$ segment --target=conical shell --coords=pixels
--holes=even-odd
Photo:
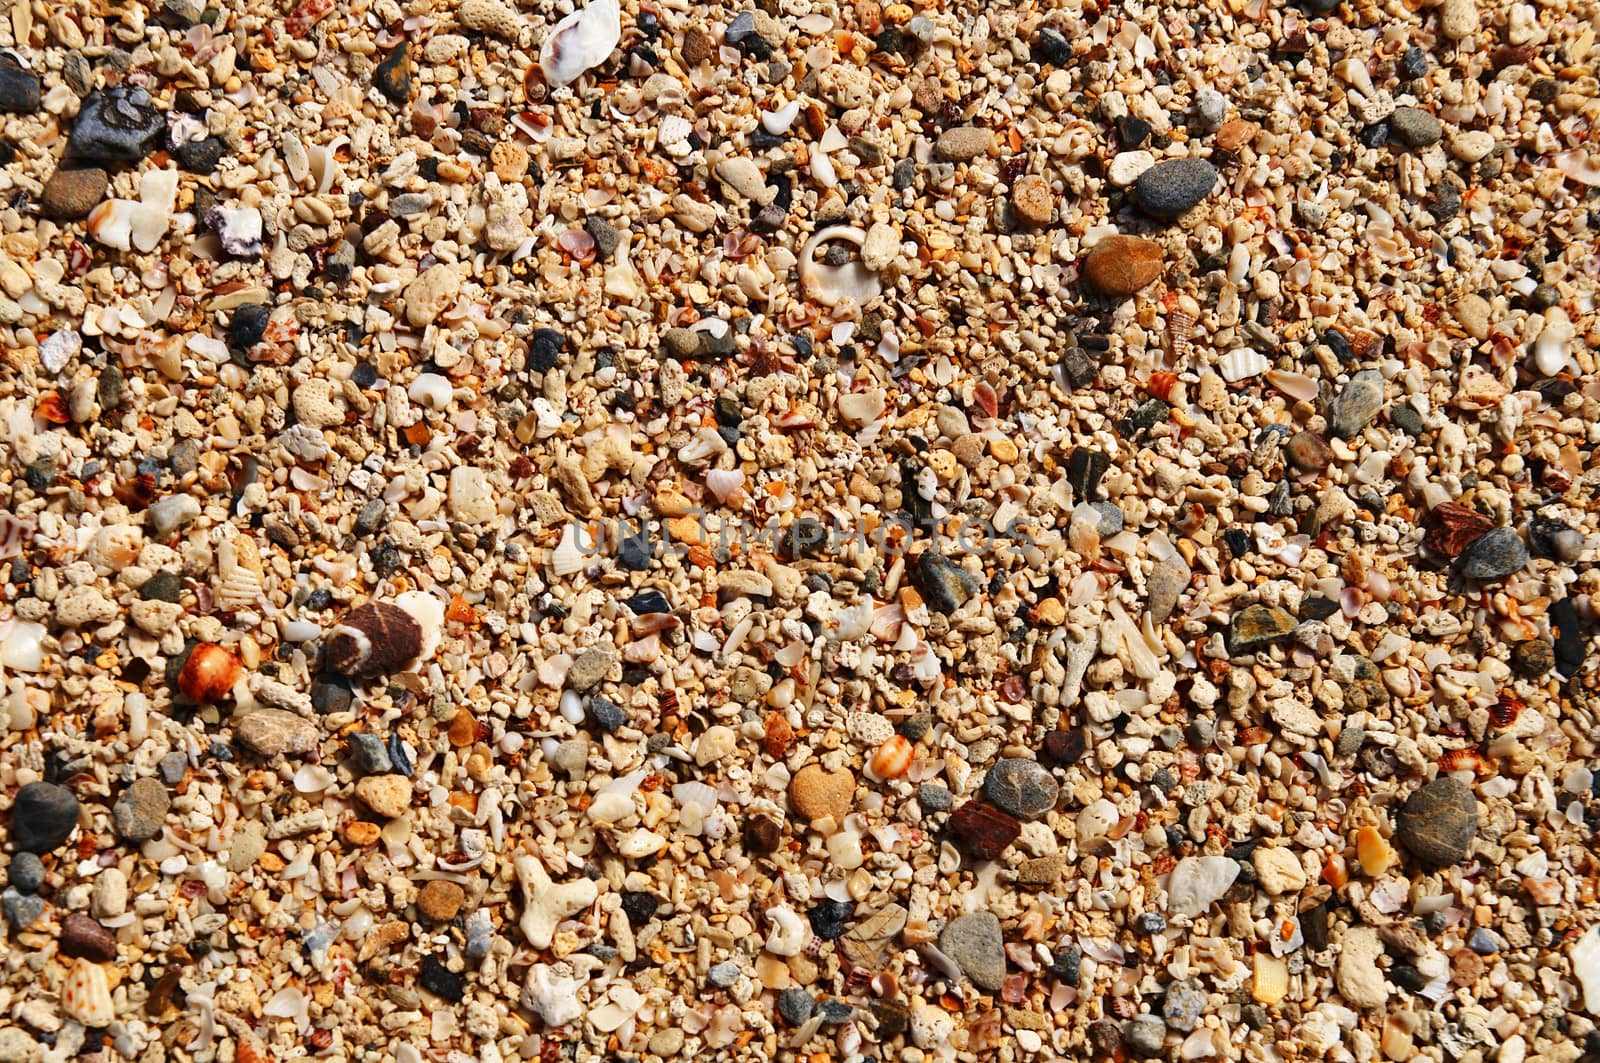
[[[239,535],[220,544],[218,550],[218,576],[216,586],[216,603],[220,609],[230,611],[254,607],[261,595],[263,584],[263,567],[258,546],[250,536]]]

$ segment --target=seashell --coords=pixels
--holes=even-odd
[[[1217,366],[1219,372],[1228,383],[1235,383],[1259,375],[1267,371],[1270,366],[1269,360],[1259,352],[1246,348],[1240,348],[1224,354],[1218,361]]]
[[[1266,373],[1269,382],[1286,396],[1302,401],[1312,402],[1317,396],[1318,392],[1316,383],[1312,378],[1300,373],[1272,370]]]
[[[229,697],[242,669],[241,661],[233,652],[214,642],[203,642],[195,646],[179,673],[177,684],[181,693],[192,701],[203,704],[215,703]]]
[[[310,157],[305,147],[298,137],[292,133],[286,133],[282,140],[281,150],[286,170],[296,185],[302,187],[311,179]]]
[[[1569,318],[1559,307],[1552,307],[1546,313],[1546,325],[1533,344],[1532,353],[1534,367],[1541,376],[1550,377],[1575,364],[1569,348],[1576,332]]]
[[[572,575],[584,567],[584,552],[579,548],[578,538],[579,532],[576,525],[569,524],[564,530],[559,544],[551,551],[550,562],[553,573],[558,576]]]
[[[263,225],[260,211],[254,208],[228,208],[219,206],[210,208],[205,215],[205,224],[217,234],[224,250],[228,255],[239,258],[259,258],[263,251]]]
[[[100,203],[90,213],[86,223],[89,233],[96,241],[113,248],[125,251],[135,249],[147,253],[155,250],[168,227],[169,214],[157,207],[130,200],[110,199]]]
[[[856,226],[836,225],[819,230],[807,241],[799,257],[798,270],[803,295],[827,306],[853,305],[862,306],[878,297],[881,291],[881,279],[858,259],[842,266],[828,266],[817,260],[815,253],[822,244],[836,239],[853,243],[859,248],[865,244],[866,233]]]
[[[263,589],[263,567],[258,546],[250,536],[240,535],[219,545],[217,554],[219,578],[216,587],[216,605],[226,611],[233,611],[256,605]]]
[[[873,755],[869,765],[873,774],[881,779],[893,779],[902,775],[909,769],[913,751],[910,743],[904,736],[895,734],[880,745]]]
[[[327,665],[341,675],[369,677],[391,673],[420,655],[423,645],[423,630],[411,613],[395,604],[372,602],[348,613],[334,629],[325,647]]]
[[[419,659],[427,659],[433,655],[442,637],[446,612],[444,606],[436,596],[423,591],[409,591],[396,596],[395,604],[409,614],[421,630],[421,648],[418,654]]]
[[[618,0],[594,0],[588,5],[561,20],[543,44],[540,54],[540,66],[549,85],[556,87],[566,85],[605,60],[620,41],[620,8]]]
[[[706,486],[716,497],[720,503],[724,503],[743,487],[746,478],[744,471],[736,469],[732,470],[713,469],[708,471],[705,477]]]
[[[114,1009],[108,978],[103,967],[80,957],[74,961],[61,990],[62,1009],[67,1015],[89,1028],[104,1028],[114,1020]]]
[[[1579,147],[1553,156],[1556,167],[1566,176],[1586,186],[1600,186],[1600,158],[1591,158]]]
[[[714,459],[727,451],[727,443],[716,429],[702,427],[678,452],[678,460],[688,466],[704,464]]]
[[[799,113],[801,102],[797,99],[774,111],[763,113],[761,120],[762,127],[770,134],[779,135],[786,133],[793,124]]]

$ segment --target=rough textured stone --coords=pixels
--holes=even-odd
[[[1373,421],[1382,407],[1384,396],[1384,382],[1381,374],[1371,370],[1356,373],[1330,405],[1328,416],[1330,432],[1341,438],[1350,438],[1358,434]]]
[[[153,778],[142,778],[135,781],[126,789],[113,807],[113,825],[118,835],[123,841],[136,844],[149,840],[160,833],[171,802],[167,789],[161,782]]]
[[[992,912],[979,911],[951,920],[940,933],[938,941],[940,950],[958,965],[969,979],[980,988],[992,991],[1000,989],[1005,977],[1006,961],[1003,936],[998,918]]]
[[[61,220],[76,220],[84,218],[104,198],[109,181],[109,174],[101,168],[58,168],[46,183],[41,194],[41,206],[48,216]]]
[[[915,568],[918,587],[929,606],[939,612],[948,614],[960,609],[979,588],[978,581],[961,566],[930,548],[924,550],[918,557]]]
[[[1167,889],[1169,915],[1195,917],[1206,911],[1227,892],[1239,874],[1240,866],[1237,861],[1224,856],[1185,857],[1175,865],[1169,877]]]
[[[1253,653],[1292,634],[1297,622],[1293,615],[1278,607],[1257,604],[1248,606],[1236,613],[1231,618],[1227,641],[1230,654],[1237,656]]]
[[[1471,543],[1459,557],[1458,571],[1467,578],[1486,581],[1503,579],[1523,569],[1528,563],[1528,551],[1517,531],[1508,527],[1498,527],[1486,533]]]
[[[1465,859],[1478,830],[1479,817],[1476,799],[1470,786],[1453,777],[1445,776],[1434,780],[1411,794],[1396,815],[1395,837],[1399,844],[1423,861],[1434,866],[1454,865]]]
[[[992,860],[1000,856],[1020,835],[1021,823],[1012,815],[996,807],[978,802],[970,802],[953,812],[948,825],[954,845],[973,859]]]
[[[90,94],[84,101],[71,131],[67,154],[71,159],[98,162],[137,162],[152,150],[166,130],[166,118],[143,87],[124,84]]]
[[[1442,127],[1437,118],[1418,108],[1403,106],[1397,107],[1389,119],[1389,129],[1391,138],[1409,147],[1418,148],[1430,146],[1438,142],[1442,136]]]
[[[951,162],[964,162],[985,154],[990,150],[993,137],[991,130],[973,126],[960,126],[946,130],[941,134],[935,146],[935,153],[940,159]]]
[[[35,853],[48,853],[60,847],[68,838],[77,825],[79,810],[78,800],[71,790],[61,785],[42,781],[27,784],[18,790],[12,809],[11,824],[11,839],[17,850]]]
[[[317,749],[321,738],[321,731],[313,722],[294,713],[277,709],[258,709],[248,714],[236,724],[235,734],[240,742],[263,757],[270,757],[285,754],[305,754]]]
[[[1054,807],[1059,793],[1059,785],[1049,772],[1035,761],[1018,758],[1000,760],[989,771],[985,779],[984,794],[992,803],[1012,815],[1024,820],[1037,819]]]
[[[851,810],[856,780],[847,768],[828,773],[820,764],[809,764],[799,770],[791,780],[789,788],[789,801],[794,810],[808,821],[831,817],[838,823]]]

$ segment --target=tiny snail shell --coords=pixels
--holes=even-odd
[[[352,611],[335,628],[326,645],[326,660],[329,667],[342,675],[368,677],[391,673],[418,656],[422,649],[422,628],[409,612],[393,604],[373,602]]]

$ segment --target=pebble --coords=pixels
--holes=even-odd
[[[1194,94],[1193,101],[1194,113],[1204,128],[1215,129],[1221,126],[1227,115],[1227,99],[1214,88],[1203,87]]]
[[[1241,656],[1254,653],[1289,636],[1294,630],[1298,622],[1293,615],[1278,607],[1257,604],[1245,607],[1234,614],[1230,620],[1228,635],[1228,650],[1232,656]]]
[[[39,110],[42,100],[40,79],[36,74],[24,69],[13,59],[8,56],[0,56],[0,113],[17,114],[32,114]]]
[[[1217,171],[1211,163],[1201,159],[1184,158],[1161,161],[1142,173],[1133,187],[1132,199],[1144,212],[1157,218],[1170,219],[1177,218],[1197,205],[1210,194],[1217,181]]]
[[[1038,819],[1054,808],[1059,794],[1059,785],[1047,770],[1034,761],[1025,759],[1005,759],[996,763],[986,775],[983,794],[994,804],[1011,815],[1023,820]]]
[[[420,987],[450,1003],[458,1003],[464,998],[466,983],[464,975],[450,970],[446,960],[437,955],[429,955],[422,960],[418,976],[418,983]]]
[[[314,723],[292,712],[271,708],[253,710],[235,725],[235,735],[240,742],[261,756],[269,758],[282,754],[303,755],[315,751],[320,744],[321,731]]]
[[[1458,864],[1465,859],[1477,834],[1479,822],[1478,808],[1471,786],[1451,776],[1443,776],[1412,792],[1397,813],[1395,819],[1395,839],[1404,848],[1431,866],[1440,867]]]
[[[42,854],[54,851],[66,841],[78,825],[79,803],[72,791],[58,784],[40,781],[26,784],[17,791],[11,811],[11,840],[18,851]]]
[[[964,974],[979,988],[991,991],[998,991],[1004,982],[1006,966],[1003,936],[999,920],[992,912],[980,911],[957,917],[945,925],[938,938],[939,949],[959,966]]]
[[[1066,855],[1063,850],[1051,854],[1026,860],[1017,867],[1017,882],[1025,886],[1047,887],[1059,882],[1066,868]]]
[[[117,941],[114,934],[94,919],[82,913],[74,912],[62,919],[59,946],[62,954],[71,957],[80,957],[96,963],[107,963],[115,961],[118,955]]]
[[[1320,472],[1326,470],[1334,461],[1334,453],[1330,445],[1321,436],[1311,432],[1298,432],[1284,444],[1285,455],[1296,468],[1306,472]]]
[[[409,41],[401,41],[374,69],[373,83],[391,102],[402,105],[408,103],[412,94],[412,84]]]
[[[1377,371],[1363,371],[1355,374],[1330,405],[1328,416],[1330,430],[1336,437],[1348,439],[1357,435],[1376,418],[1383,405],[1384,397],[1384,380]]]
[[[735,962],[725,961],[714,965],[708,969],[706,977],[709,984],[716,988],[725,989],[732,987],[740,977],[740,968]]]
[[[413,794],[413,785],[409,779],[397,774],[366,776],[356,783],[355,794],[374,813],[384,818],[393,819],[404,815],[409,808]]]
[[[935,155],[946,162],[966,162],[989,153],[993,138],[992,130],[974,126],[958,126],[942,132],[935,144]]]
[[[949,614],[959,610],[979,589],[978,581],[964,568],[929,547],[918,556],[915,567],[917,585],[928,605],[937,612]]]
[[[1397,107],[1389,119],[1389,130],[1391,138],[1406,146],[1416,148],[1427,147],[1439,142],[1442,136],[1442,127],[1437,118],[1417,108],[1403,106]]]
[[[1166,1034],[1166,1025],[1160,1017],[1146,1014],[1136,1016],[1128,1021],[1123,1027],[1121,1033],[1121,1041],[1133,1055],[1144,1058],[1154,1057],[1161,1054]]]
[[[417,896],[417,907],[424,917],[435,923],[444,923],[454,919],[465,901],[465,892],[459,884],[446,880],[435,879],[428,882],[422,887]]]
[[[8,924],[20,931],[32,928],[42,915],[45,907],[45,900],[37,895],[21,893],[13,887],[8,887],[0,895],[0,907]]]
[[[1476,35],[1479,27],[1479,17],[1476,0],[1442,0],[1439,9],[1439,25],[1445,37],[1453,41],[1461,41]]]
[[[46,879],[46,870],[38,855],[26,850],[21,850],[12,857],[8,870],[8,884],[23,893],[30,894],[37,892]]]
[[[919,785],[917,792],[917,800],[924,812],[941,812],[948,811],[953,803],[953,796],[946,785],[936,782],[930,782]]]
[[[604,643],[587,649],[576,658],[567,674],[567,688],[580,692],[586,692],[601,682],[609,672],[616,661],[618,655],[614,644]]]
[[[791,1026],[798,1027],[810,1019],[814,1008],[814,998],[810,992],[802,988],[790,987],[778,993],[777,1006],[779,1014],[785,1022]]]
[[[47,215],[60,220],[73,221],[87,217],[94,207],[104,199],[110,178],[105,170],[93,167],[77,168],[58,167],[46,183],[41,194],[41,206]]]
[[[796,772],[789,785],[789,802],[794,811],[806,821],[816,821],[830,816],[835,822],[841,822],[852,806],[855,788],[855,777],[846,769],[830,772],[818,764],[808,764]]]
[[[166,119],[145,89],[139,86],[119,85],[90,94],[83,102],[69,137],[67,157],[80,161],[122,163],[136,162],[144,158],[156,145],[166,130]]]
[[[160,834],[171,803],[167,788],[155,778],[140,778],[129,785],[113,807],[113,825],[119,837],[125,842],[136,844],[142,843]]]
[[[1127,235],[1112,235],[1099,240],[1084,259],[1082,270],[1083,278],[1093,290],[1108,297],[1125,298],[1133,295],[1161,277],[1163,271],[1164,255],[1161,245],[1151,240]]]
[[[1021,834],[1021,822],[1013,816],[995,807],[977,802],[968,802],[955,811],[949,820],[948,829],[958,849],[976,860],[992,860],[998,858]]]
[[[1205,1011],[1208,997],[1195,980],[1187,979],[1170,985],[1163,998],[1161,1015],[1168,1028],[1185,1033],[1193,1032]]]
[[[1365,1010],[1383,1007],[1387,1002],[1389,995],[1389,985],[1383,975],[1380,962],[1384,949],[1376,929],[1369,926],[1355,926],[1347,929],[1339,941],[1340,953],[1335,969],[1335,985],[1345,1002],[1352,1007]]]
[[[1048,181],[1042,176],[1030,174],[1022,177],[1012,186],[1010,202],[1014,216],[1025,225],[1040,227],[1050,224],[1054,213],[1054,197]]]
[[[1486,157],[1494,150],[1495,140],[1493,135],[1485,131],[1472,130],[1460,133],[1452,139],[1450,146],[1451,153],[1458,159],[1469,164],[1478,162]]]
[[[1515,529],[1506,526],[1492,529],[1474,540],[1461,554],[1457,563],[1458,571],[1467,578],[1482,581],[1500,580],[1515,574],[1527,566],[1529,558],[1526,546]]]
[[[1205,912],[1228,891],[1240,874],[1240,863],[1223,855],[1222,856],[1185,857],[1174,866],[1167,885],[1168,902],[1167,909],[1170,915],[1195,917]]]
[[[590,699],[586,714],[591,723],[604,733],[612,734],[627,723],[627,715],[620,707],[606,698],[595,696]]]
[[[175,786],[182,782],[187,775],[189,764],[188,755],[182,752],[174,752],[163,756],[157,764],[158,771],[163,781],[170,786]]]
[[[1556,662],[1554,646],[1549,641],[1535,638],[1516,643],[1512,648],[1510,664],[1512,668],[1517,674],[1529,678],[1538,678],[1550,672],[1555,666]]]

